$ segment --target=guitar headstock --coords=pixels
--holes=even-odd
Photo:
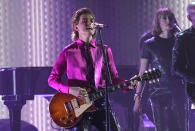
[[[150,69],[144,72],[144,73],[141,77],[140,75],[140,80],[143,81],[149,81],[149,83],[156,83],[154,82],[159,81],[160,76],[161,78],[161,73],[159,69],[158,69],[152,68],[154,69]]]

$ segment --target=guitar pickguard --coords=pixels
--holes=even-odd
[[[74,109],[75,115],[77,117],[78,117],[90,107],[93,105],[93,102],[89,102],[89,103],[81,105],[79,108]]]

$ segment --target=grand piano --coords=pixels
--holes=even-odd
[[[9,110],[10,123],[10,127],[11,131],[20,131],[21,123],[21,111],[22,107],[26,104],[26,100],[32,100],[34,99],[34,95],[45,94],[55,94],[57,91],[52,88],[49,87],[48,84],[47,80],[52,68],[50,67],[13,67],[11,68],[0,68],[0,95],[3,95],[2,99]]]

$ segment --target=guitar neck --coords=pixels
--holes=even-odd
[[[131,82],[136,81],[134,80],[139,81],[145,81],[154,80],[161,77],[161,73],[159,69],[152,69],[154,70],[150,70],[146,72],[140,76],[138,76],[130,80],[126,81],[123,83],[117,85],[111,86],[113,87],[108,88],[108,92],[113,92],[119,89],[122,89],[123,88],[131,85]],[[98,91],[92,94],[89,94],[89,97],[91,101],[95,101],[99,99],[104,97],[105,93],[105,90],[100,90],[102,91]]]
[[[113,86],[109,88],[108,87],[108,92],[113,92],[117,90],[121,89],[125,87],[130,86],[132,81],[136,80],[140,81],[141,79],[140,78],[136,78],[136,79],[126,81],[123,83]],[[90,100],[95,101],[99,99],[104,97],[105,95],[105,91],[103,88],[103,90],[96,92],[92,94],[89,94],[89,96]]]

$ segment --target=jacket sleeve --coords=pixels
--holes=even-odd
[[[188,66],[187,63],[186,52],[187,54],[186,50],[187,52],[186,45],[187,47],[187,42],[184,37],[183,37],[179,35],[176,38],[175,44],[172,51],[172,68],[175,73],[182,77],[185,81],[190,82],[192,82],[192,79],[188,73],[187,66]]]

